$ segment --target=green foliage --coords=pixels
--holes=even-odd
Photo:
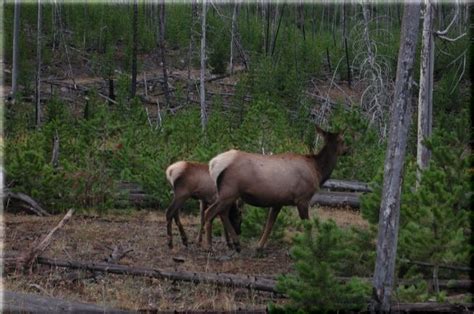
[[[470,224],[472,217],[470,206],[472,194],[470,183],[471,174],[469,168],[472,161],[467,148],[468,135],[464,133],[467,117],[459,117],[454,124],[458,131],[436,130],[431,139],[425,143],[433,151],[429,167],[423,171],[419,186],[415,191],[415,162],[409,159],[402,188],[399,240],[397,257],[402,264],[403,276],[417,279],[421,271],[414,265],[404,263],[405,260],[411,260],[428,262],[435,265],[446,264],[454,264],[467,265],[472,257],[473,248],[470,239],[472,232]],[[375,178],[374,193],[362,197],[362,215],[373,224],[378,224],[378,216],[382,186],[382,172]],[[401,288],[399,292],[401,298],[411,295],[407,300],[429,298],[432,294],[428,292],[426,286],[418,285]],[[433,296],[437,298],[443,298],[443,294]],[[433,276],[428,272],[426,276]]]
[[[248,239],[251,238],[258,238],[262,235],[267,219],[269,213],[269,209],[260,208],[252,206],[245,204],[245,218],[242,223],[242,232],[241,236]],[[294,216],[291,211],[295,209],[292,208],[283,208],[280,212],[274,225],[270,237],[276,241],[280,241],[285,237],[285,232],[289,226],[294,225],[296,220]]]
[[[381,144],[376,130],[369,126],[369,122],[363,117],[360,111],[354,108],[346,109],[340,105],[334,110],[331,121],[331,129],[336,130],[340,130],[347,128],[344,134],[344,141],[350,150],[348,154],[338,159],[338,165],[333,173],[333,177],[351,179],[355,179],[363,181],[371,181],[376,175],[378,170],[383,164],[385,156],[385,145]]]
[[[365,306],[371,287],[356,277],[345,283],[338,282],[335,277],[337,273],[347,267],[347,262],[352,254],[349,250],[357,248],[346,246],[347,233],[337,227],[333,221],[321,223],[317,218],[310,222],[304,222],[304,233],[294,238],[294,245],[291,251],[291,256],[295,263],[295,273],[281,276],[278,281],[277,289],[288,295],[291,301],[282,310],[289,312],[295,311],[304,312],[319,312],[339,310],[360,310]]]

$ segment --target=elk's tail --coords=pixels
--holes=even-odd
[[[235,159],[238,153],[238,151],[233,149],[226,152],[220,154],[213,158],[209,163],[209,170],[211,177],[212,178],[215,183],[216,181],[217,188],[219,191],[219,177],[224,171]]]
[[[166,176],[169,183],[174,187],[174,183],[176,179],[180,177],[186,168],[187,164],[185,161],[179,161],[170,165],[166,170]]]

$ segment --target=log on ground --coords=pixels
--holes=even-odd
[[[19,208],[24,209],[39,216],[50,216],[50,214],[39,205],[34,199],[27,195],[23,193],[10,191],[8,188],[3,191],[3,198],[7,205],[5,208],[11,207],[10,200],[14,200],[18,202]]]
[[[75,302],[62,299],[31,294],[18,293],[18,292],[3,291],[3,298],[1,298],[0,308],[5,312],[18,313],[62,313],[66,312],[83,313],[133,313],[129,311],[111,308],[94,304]]]
[[[164,279],[184,281],[198,283],[206,283],[215,284],[221,286],[227,286],[251,289],[255,290],[271,292],[277,292],[275,288],[276,280],[267,279],[256,276],[227,274],[223,273],[207,273],[183,271],[171,271],[159,269],[135,267],[114,264],[100,263],[88,263],[72,261],[65,261],[40,257],[36,261],[40,264],[60,267],[80,269],[94,271],[98,271],[116,274],[121,274]]]
[[[427,302],[425,303],[406,303],[392,304],[390,313],[423,313],[432,312],[455,313],[471,313],[474,308],[474,303],[462,304],[439,303],[435,302]]]
[[[342,180],[333,179],[329,179],[323,184],[322,188],[328,189],[332,191],[351,191],[355,192],[368,193],[372,192],[372,190],[369,186],[368,183],[358,181]]]
[[[336,192],[320,191],[315,194],[310,201],[310,206],[318,205],[335,207],[342,206],[349,206],[355,208],[360,208],[360,199],[359,201],[360,193],[344,192]]]

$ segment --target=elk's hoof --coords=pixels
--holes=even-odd
[[[188,247],[188,243],[189,245],[187,238],[183,238],[182,241],[183,245],[186,247]]]
[[[200,237],[198,236],[195,241],[196,245],[200,247],[201,247],[202,243],[202,237]]]
[[[240,253],[241,251],[241,247],[239,242],[235,242],[233,246],[236,252]]]
[[[259,247],[258,246],[255,250],[254,255],[254,257],[258,258],[262,258],[266,256],[264,249],[265,248]]]

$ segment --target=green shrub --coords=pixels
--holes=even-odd
[[[251,239],[260,238],[263,233],[267,218],[270,209],[256,207],[245,204],[244,217],[242,224],[242,232],[241,236],[245,239]],[[285,231],[296,221],[294,216],[291,211],[295,209],[285,207],[281,210],[273,227],[270,238],[280,242],[285,237]]]
[[[305,222],[303,234],[296,237],[291,252],[291,256],[294,261],[295,273],[281,276],[278,281],[277,289],[290,297],[290,303],[284,306],[280,311],[291,312],[320,312],[340,310],[360,310],[364,308],[367,302],[371,286],[356,277],[345,283],[338,282],[335,277],[337,272],[347,267],[346,261],[351,257],[350,250],[357,248],[347,246],[345,242],[347,235],[332,221],[321,223],[317,218],[309,222]]]

